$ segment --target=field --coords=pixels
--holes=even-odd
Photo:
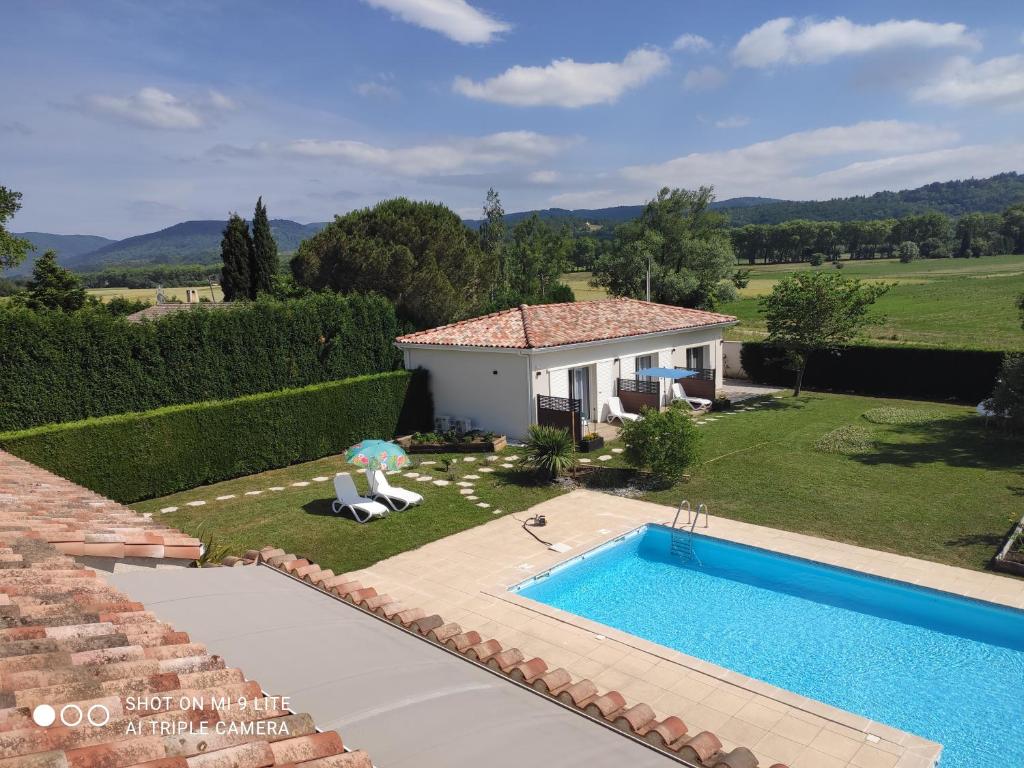
[[[150,288],[100,288],[96,289],[87,289],[89,294],[97,297],[105,303],[115,296],[119,296],[134,300],[147,301],[151,303],[156,303],[156,289]],[[164,288],[164,293],[168,299],[177,299],[185,302],[187,287]],[[211,299],[211,292],[210,285],[193,287],[199,294],[199,298]],[[224,297],[218,285],[213,287],[214,300],[221,301]]]
[[[983,569],[1019,515],[1024,488],[1024,445],[990,428],[967,407],[872,398],[810,393],[797,398],[782,394],[756,409],[718,416],[701,425],[701,458],[684,484],[646,494],[647,499],[675,506],[682,499],[707,503],[712,514],[974,569]],[[534,483],[529,476],[478,456],[472,461],[453,464],[455,478],[473,482],[473,494],[491,506],[482,509],[464,498],[455,483],[442,487],[402,477],[392,481],[423,493],[424,506],[363,525],[329,512],[333,490],[326,478],[347,467],[337,456],[135,504],[135,509],[194,534],[206,533],[235,553],[272,544],[311,558],[338,573],[359,568],[491,519],[497,513],[516,513],[564,491],[557,486]],[[846,425],[858,428],[861,440],[853,453],[828,453],[815,446],[827,434]],[[924,411],[927,420],[914,424],[878,424],[863,418],[867,411],[882,407]],[[620,475],[619,484],[631,475],[617,454],[600,471]],[[413,467],[435,479],[451,479],[440,464]],[[479,467],[490,464],[497,471],[480,474]],[[159,510],[174,506],[177,510],[163,515]],[[205,501],[191,508],[188,501]]]
[[[875,313],[884,317],[882,323],[866,329],[868,340],[886,343],[996,350],[1024,350],[1024,338],[1014,304],[1017,297],[1024,293],[1024,255],[1005,255],[978,259],[919,260],[906,265],[894,260],[843,261],[842,273],[846,276],[873,282],[895,283],[894,287],[876,303]],[[815,268],[807,264],[751,266],[751,279],[738,300],[721,305],[720,311],[738,316],[741,323],[727,332],[726,338],[736,340],[763,338],[766,332],[759,311],[757,297],[766,294],[779,279],[796,272],[812,269],[829,270],[835,268],[825,265]],[[587,286],[590,273],[573,273],[564,276],[580,300],[603,297],[604,291]]]

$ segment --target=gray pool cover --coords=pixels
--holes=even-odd
[[[671,759],[377,619],[265,567],[232,568],[137,571],[105,575],[110,582],[192,637],[262,684],[269,695],[289,696],[293,710],[312,714],[320,729],[337,729],[348,747],[365,749],[379,768],[518,768],[529,766],[645,768],[680,764]]]

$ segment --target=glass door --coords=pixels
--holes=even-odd
[[[707,356],[707,346],[693,347],[686,350],[686,360],[688,369],[701,370],[706,368]]]
[[[581,413],[584,419],[591,419],[591,413],[590,384],[589,367],[584,367],[570,368],[568,372],[569,378],[569,398],[580,400],[581,406]]]
[[[645,355],[635,357],[635,370],[638,371],[645,369],[654,367],[653,359],[653,355]],[[636,380],[649,381],[653,381],[652,377],[644,376],[636,376]]]

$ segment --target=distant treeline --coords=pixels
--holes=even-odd
[[[81,273],[82,284],[87,288],[100,288],[107,287],[130,288],[180,287],[206,285],[212,277],[216,283],[220,278],[220,264],[187,264],[185,265],[158,265],[134,267],[113,267],[94,272]]]
[[[935,212],[890,219],[854,221],[825,221],[795,220],[777,224],[749,224],[729,230],[736,258],[749,264],[833,260],[846,253],[853,259],[889,258],[898,255],[906,259],[908,254],[925,258],[976,257],[1006,253],[1024,253],[1024,204],[1012,206],[1001,213],[969,213],[957,219]]]

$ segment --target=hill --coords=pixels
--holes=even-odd
[[[62,260],[65,265],[78,271],[88,271],[114,266],[138,266],[160,264],[219,263],[221,235],[226,222],[219,220],[195,220],[180,223],[159,231],[108,243],[97,249]],[[318,232],[325,224],[300,224],[291,220],[275,219],[269,222],[280,252],[293,251],[302,240]]]
[[[62,235],[38,232],[22,232],[14,235],[31,241],[36,249],[19,267],[6,272],[5,276],[14,277],[28,275],[31,271],[35,258],[52,249],[56,251],[61,262],[66,263],[77,256],[94,251],[116,241],[103,237],[91,235]]]

